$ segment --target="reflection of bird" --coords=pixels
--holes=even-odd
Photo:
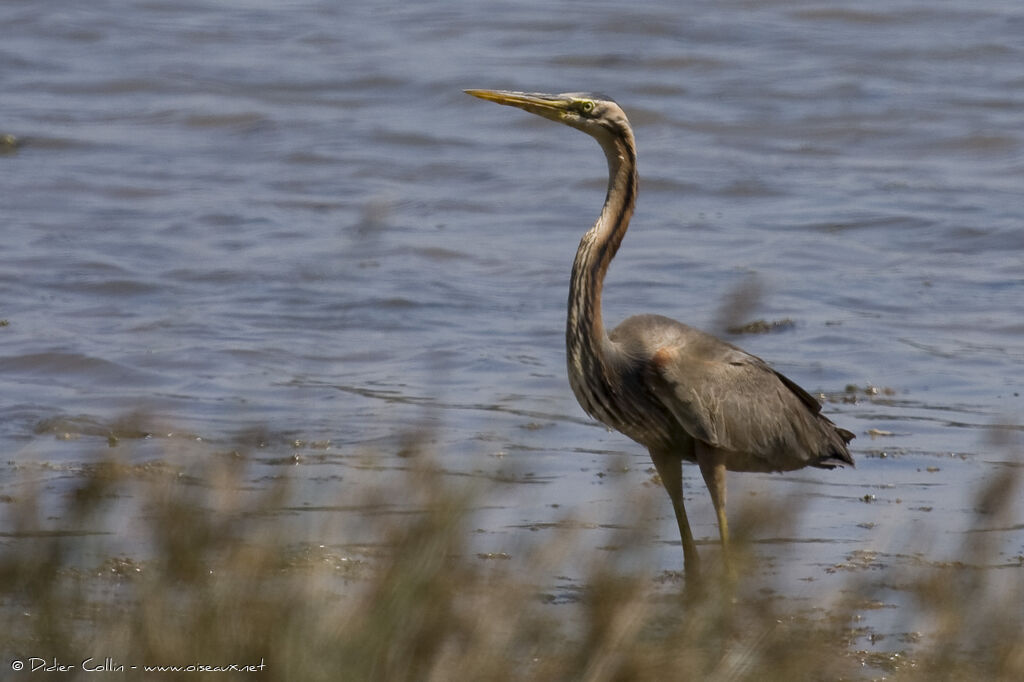
[[[805,391],[761,360],[708,334],[657,314],[632,316],[607,334],[602,321],[601,294],[604,275],[626,232],[635,204],[637,189],[636,153],[632,129],[623,110],[608,97],[578,93],[556,95],[467,89],[468,94],[497,103],[514,106],[582,131],[596,138],[606,155],[609,169],[608,191],[599,219],[580,241],[571,273],[566,336],[569,381],[580,404],[588,414],[648,448],[654,464],[671,499],[681,535],[686,570],[690,576],[699,576],[699,559],[684,509],[682,489],[682,461],[698,463],[716,511],[723,550],[727,549],[726,470],[762,472],[794,470],[809,466],[827,468],[854,463],[846,445],[855,435],[837,427],[820,413],[820,404]]]

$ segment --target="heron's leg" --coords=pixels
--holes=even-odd
[[[682,472],[682,458],[671,454],[650,450],[651,458],[666,490],[670,497],[681,537],[684,557],[684,568],[688,578],[698,579],[700,575],[700,562],[696,547],[686,514],[683,501]]]
[[[697,442],[695,453],[702,474],[710,494],[717,518],[722,546],[723,561],[730,572],[732,571],[729,554],[729,538],[728,523],[726,513],[726,472],[724,452],[702,443]]]

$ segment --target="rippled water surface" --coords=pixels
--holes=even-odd
[[[133,442],[132,457],[166,462],[238,448],[303,480],[311,508],[363,489],[401,467],[408,434],[423,428],[446,470],[487,480],[503,471],[480,518],[482,550],[505,552],[517,536],[572,515],[598,534],[616,522],[609,479],[625,477],[638,489],[652,477],[642,448],[592,423],[576,405],[565,380],[563,331],[568,272],[579,236],[596,216],[604,193],[605,163],[594,140],[518,111],[470,99],[464,87],[608,92],[628,110],[639,146],[641,193],[637,216],[609,275],[604,304],[609,323],[637,312],[659,312],[717,332],[728,292],[747,285],[761,292],[747,319],[795,321],[776,333],[729,338],[827,399],[826,412],[855,433],[856,470],[729,478],[733,502],[754,495],[800,499],[806,511],[792,538],[763,538],[759,547],[787,580],[827,580],[834,567],[871,551],[943,561],[970,522],[974,491],[1013,462],[1024,402],[1024,12],[1019,3],[821,2],[482,3],[179,2],[8,2],[1,5],[0,134],[10,135],[0,156],[3,250],[0,260],[0,492],[13,495],[25,475],[57,491],[95,452]],[[716,538],[713,511],[695,469],[687,469],[687,499],[697,538]],[[663,543],[662,569],[677,569],[681,559],[667,498],[651,540]],[[1005,565],[1024,555],[1023,509],[1015,527],[997,529]],[[988,436],[993,424],[1010,429],[1001,446]]]

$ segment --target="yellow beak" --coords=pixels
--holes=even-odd
[[[470,95],[486,100],[505,105],[514,106],[555,121],[560,121],[563,113],[567,111],[570,101],[561,95],[495,90],[468,89],[464,91]]]

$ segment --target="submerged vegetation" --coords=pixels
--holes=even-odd
[[[1010,512],[1024,470],[1014,458],[976,494],[976,532],[966,533],[960,561],[891,571],[856,571],[877,561],[869,552],[849,557],[848,578],[840,600],[796,608],[756,571],[753,539],[769,524],[785,525],[800,509],[754,501],[736,509],[736,550],[741,576],[735,586],[715,582],[686,587],[680,574],[643,571],[646,547],[631,529],[649,521],[651,491],[621,491],[624,519],[612,552],[579,545],[568,522],[554,534],[499,555],[475,552],[470,541],[481,486],[446,476],[426,450],[427,437],[403,442],[403,475],[354,499],[338,500],[338,508],[399,509],[400,513],[359,515],[358,542],[334,545],[305,542],[293,529],[303,493],[288,475],[256,480],[248,457],[234,449],[189,468],[163,462],[137,463],[128,438],[107,449],[58,494],[25,481],[0,500],[0,647],[5,680],[16,662],[70,666],[60,679],[90,679],[82,665],[142,680],[146,666],[179,666],[164,676],[191,679],[206,665],[225,669],[214,679],[323,680],[567,680],[1024,679],[1024,556],[1007,563],[990,531],[1021,523]],[[904,636],[867,652],[856,612],[890,600],[893,589],[900,592]],[[561,562],[568,556],[594,556],[578,589],[553,589]],[[1011,453],[1014,443],[993,444]],[[129,500],[140,511],[126,515]]]

